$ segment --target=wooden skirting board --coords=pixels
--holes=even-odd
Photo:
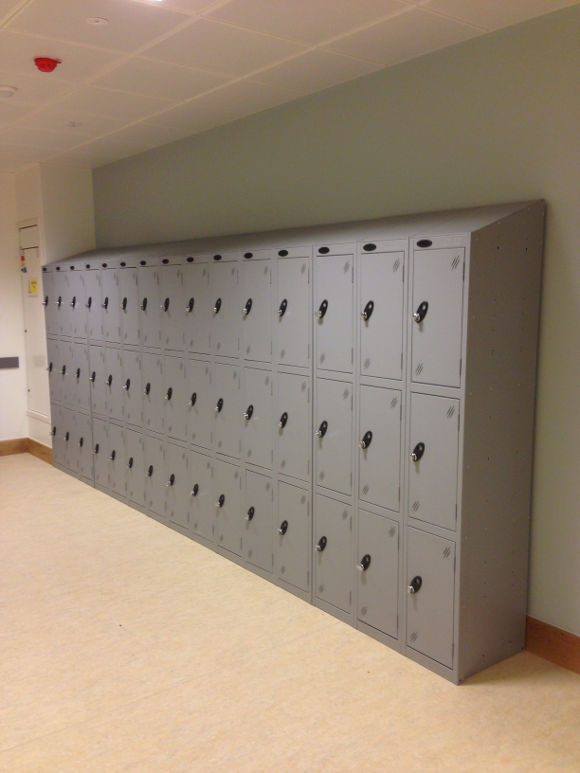
[[[0,456],[22,453],[29,453],[46,462],[52,465],[53,461],[52,449],[30,438],[20,438],[10,440],[0,441]]]

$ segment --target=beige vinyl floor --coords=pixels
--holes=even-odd
[[[9,773],[134,771],[142,773],[279,772],[429,773],[433,771],[547,773],[580,772],[580,677],[525,652],[480,674],[457,687],[322,612],[182,536],[29,455],[0,457],[0,771]]]

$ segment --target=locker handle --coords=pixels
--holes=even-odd
[[[56,426],[53,426],[50,433],[52,437],[56,436]]]
[[[189,401],[186,407],[191,407],[195,406],[197,399],[197,393],[195,392],[193,392]]]
[[[191,491],[191,496],[195,497],[198,495],[199,489],[199,485],[196,483],[195,483]]]
[[[82,436],[79,440],[78,444],[80,448],[82,448],[84,444],[84,439]]]
[[[100,446],[98,442],[94,447],[91,454],[96,455],[99,453]]]
[[[277,530],[278,533],[283,536],[287,532],[288,526],[288,521],[284,520],[280,525]]]
[[[143,298],[142,302],[139,307],[141,310],[145,311],[147,307],[147,304],[148,300],[146,296],[145,298]]]
[[[150,382],[147,382],[144,389],[144,395],[147,396],[149,395],[151,390],[151,386]]]
[[[318,542],[315,546],[315,550],[318,552],[323,552],[327,545],[327,540],[326,536],[322,536]]]
[[[252,505],[248,510],[245,516],[244,515],[245,520],[250,521],[252,520],[255,514],[255,509]]]
[[[281,302],[277,312],[280,319],[281,318],[283,317],[286,311],[288,304],[288,303],[287,299],[283,299]]]
[[[49,301],[48,296],[45,296],[43,301],[41,301],[41,305],[46,306],[47,306]]]
[[[122,300],[121,306],[120,307],[123,312],[126,312],[127,306],[127,297],[124,297]]]
[[[367,570],[369,567],[371,563],[371,556],[368,554],[366,554],[357,565],[357,570],[361,572],[361,573]]]
[[[148,467],[147,473],[148,477],[152,477],[154,470],[153,464]]]
[[[424,319],[428,311],[429,305],[427,301],[422,301],[417,309],[413,314],[413,318],[416,323],[420,324]]]
[[[170,487],[174,485],[175,481],[175,475],[172,473],[169,478],[165,483],[165,487]]]
[[[66,374],[66,365],[63,365],[61,369],[61,373],[64,377]]]
[[[96,378],[96,374],[94,370],[89,377],[89,382],[94,383]]]
[[[91,310],[90,309],[92,305],[92,297],[89,296],[85,305],[87,309]]]
[[[328,307],[328,300],[324,299],[321,303],[318,309],[315,313],[315,316],[319,319],[323,319],[327,311]]]
[[[70,433],[68,430],[65,434],[65,442],[69,442],[70,437]]]
[[[314,434],[314,436],[318,438],[322,438],[324,437],[326,433],[328,428],[328,424],[327,421],[322,421],[319,427]]]
[[[250,404],[244,412],[243,414],[243,418],[248,422],[251,418],[253,414],[254,407]]]
[[[169,401],[170,401],[172,397],[173,391],[171,387],[169,387],[165,395],[164,396],[164,400]]]
[[[113,450],[112,451],[109,457],[108,457],[110,461],[114,461],[116,457],[116,452],[117,451]]]
[[[363,321],[368,321],[372,315],[374,308],[374,301],[369,300],[365,306],[364,310],[362,311],[360,316]]]
[[[188,303],[186,307],[186,311],[187,313],[191,313],[193,311],[195,302],[193,297],[191,298],[190,298]]]
[[[372,441],[373,433],[369,430],[364,434],[363,438],[359,441],[359,447],[363,450],[367,450],[370,445]]]
[[[223,398],[219,398],[214,409],[216,413],[220,413],[223,407],[223,402],[224,404]]]
[[[278,424],[279,428],[283,429],[286,425],[288,420],[288,413],[284,412],[281,416]]]
[[[425,451],[425,443],[419,442],[415,447],[410,455],[411,461],[415,462],[419,461],[422,457]]]
[[[216,507],[221,508],[222,508],[225,502],[225,496],[224,494],[220,494],[220,495],[217,502],[216,503]]]
[[[76,306],[76,296],[73,296],[72,301],[71,299],[70,306],[74,309]]]
[[[51,361],[46,369],[49,373],[51,373],[53,369],[53,364]]]
[[[126,391],[129,391],[131,382],[130,378],[128,378],[125,383],[125,384],[122,385],[122,389]]]
[[[113,378],[111,374],[109,374],[109,376],[105,380],[105,384],[109,386],[111,386]]]
[[[252,298],[248,298],[246,302],[246,303],[242,309],[242,313],[243,317],[244,317],[248,316],[251,310],[252,306]]]
[[[133,457],[130,457],[128,461],[127,466],[128,469],[132,469],[133,465],[134,462]]]
[[[76,379],[78,380],[80,379],[81,369],[79,368],[77,368],[76,373]]]
[[[217,298],[215,303],[213,307],[213,313],[215,314],[219,313],[221,306],[221,302],[222,304],[221,298]]]
[[[160,309],[163,311],[167,312],[169,308],[170,303],[170,299],[169,298],[165,298],[164,302],[160,305]]]
[[[407,589],[409,594],[412,595],[418,592],[422,585],[422,578],[419,576],[415,576],[411,581]]]
[[[63,297],[59,296],[56,302],[55,302],[59,309],[62,303],[62,298]]]
[[[102,308],[106,310],[107,308],[108,310],[108,306],[109,300],[106,296],[102,304],[101,305]]]

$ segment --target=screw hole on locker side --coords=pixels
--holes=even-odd
[[[363,495],[365,495],[366,496],[369,492],[369,486],[367,485],[365,485],[362,490]]]
[[[367,614],[367,610],[368,611],[366,606],[362,606],[360,612],[361,616],[365,616]]]
[[[416,642],[418,638],[418,636],[417,632],[412,632],[410,636],[410,640],[413,642]]]

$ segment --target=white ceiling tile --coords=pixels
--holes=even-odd
[[[505,27],[535,16],[548,13],[576,4],[579,0],[485,0],[485,3],[480,0],[427,0],[425,7],[447,14],[463,21],[490,29]]]
[[[132,58],[119,67],[94,81],[96,85],[157,97],[176,100],[189,99],[226,82],[226,76],[206,72],[164,62],[141,58]]]
[[[163,0],[163,7],[191,15],[197,15],[213,8],[217,5],[223,5],[227,0]],[[151,5],[157,5],[157,0],[133,0],[136,2],[140,2]]]
[[[186,15],[165,9],[161,3],[149,4],[137,3],[130,0],[35,0],[9,23],[8,29],[41,35],[97,47],[122,51],[133,51],[174,28],[188,19]],[[109,23],[104,26],[92,26],[86,22],[89,17],[98,17],[107,19]]]
[[[13,127],[0,129],[0,143],[18,146],[41,148],[51,150],[64,150],[69,149],[79,144],[88,138],[78,134],[76,130],[71,129],[68,133],[64,132],[53,132],[47,130],[39,124],[38,128]]]
[[[0,0],[0,20],[2,20],[10,14],[17,10],[21,6],[23,5],[24,0]]]
[[[18,90],[15,95],[9,98],[11,103],[16,104],[22,103],[33,104],[37,106],[63,94],[71,88],[70,84],[54,77],[47,77],[47,74],[36,71],[28,75],[6,72],[0,70],[0,84],[5,84],[15,86]],[[7,100],[3,97],[2,102]]]
[[[306,42],[315,43],[344,33],[353,28],[366,24],[384,16],[399,12],[407,6],[400,0],[291,0],[235,0],[211,12],[206,16],[234,24],[249,29]]]
[[[14,97],[10,98],[0,98],[0,126],[21,119],[29,113],[34,111],[35,107],[33,104],[27,104],[14,102]]]
[[[92,114],[70,108],[65,108],[61,105],[49,105],[32,114],[21,118],[17,122],[18,126],[31,127],[41,126],[50,131],[62,132],[70,129],[69,123],[73,121],[79,125],[75,129],[84,136],[92,138],[115,131],[126,124],[127,120],[112,115]]]
[[[50,157],[52,151],[40,148],[29,148],[7,145],[3,145],[0,149],[0,171],[5,171],[9,172],[16,171],[22,166],[27,164],[41,162]]]
[[[78,89],[59,103],[63,110],[72,115],[72,120],[77,120],[73,117],[75,112],[110,116],[126,122],[140,120],[172,105],[172,101],[100,88],[95,86],[89,86]]]
[[[385,66],[408,60],[443,47],[449,46],[479,34],[479,30],[471,26],[418,9],[413,9],[408,12],[349,35],[329,44],[327,49],[355,57],[370,59]]]
[[[240,76],[278,61],[300,51],[301,47],[296,44],[211,21],[199,20],[187,28],[144,52],[147,57],[205,70],[208,70]]]

